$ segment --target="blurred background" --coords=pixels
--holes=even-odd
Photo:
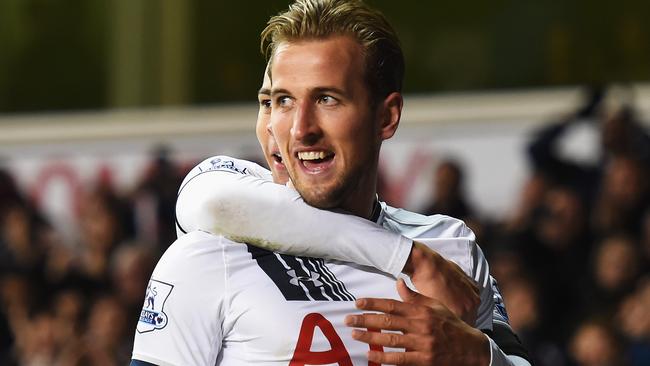
[[[650,110],[650,1],[581,1],[562,2],[502,1],[436,2],[366,0],[386,14],[399,33],[407,62],[405,111],[398,135],[384,146],[380,163],[380,197],[391,204],[427,214],[442,213],[462,218],[473,228],[504,294],[512,324],[538,365],[650,365],[650,138],[648,132]],[[257,105],[256,98],[265,62],[259,51],[259,34],[269,16],[287,7],[287,1],[79,0],[0,0],[0,365],[125,365],[130,357],[133,334],[149,276],[159,256],[175,238],[173,209],[179,181],[195,163],[211,155],[224,154],[261,161],[254,133]]]

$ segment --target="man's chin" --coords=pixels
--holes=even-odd
[[[338,207],[341,203],[341,195],[338,194],[338,190],[332,189],[325,189],[322,187],[311,187],[297,186],[296,189],[300,194],[304,201],[311,206],[321,209],[332,209]]]

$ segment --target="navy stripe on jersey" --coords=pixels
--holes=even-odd
[[[322,283],[321,290],[322,292],[327,294],[329,300],[336,301],[348,301],[337,293],[337,288],[332,284],[330,278],[321,278]],[[322,273],[321,269],[319,268],[315,259],[314,258],[310,258],[302,261],[304,266],[311,272],[318,273]]]
[[[334,276],[334,275],[330,270],[325,264],[324,260],[320,258],[314,260],[321,269],[324,275],[328,277],[337,288],[337,293],[339,293],[344,297],[344,301],[353,301],[356,299],[355,296],[350,293],[345,286],[344,283]]]
[[[275,253],[247,244],[248,251],[261,268],[274,283],[287,301],[353,301],[354,297],[345,288],[342,282],[336,278],[326,266],[322,259],[299,257]]]
[[[298,258],[289,255],[285,255],[276,253],[288,267],[285,267],[287,273],[291,278],[289,281],[292,285],[301,287],[306,290],[306,295],[310,300],[321,301],[326,301],[328,300],[321,292],[319,288],[322,286],[321,278],[320,274],[305,270],[299,262]]]
[[[290,283],[291,278],[284,266],[276,257],[272,252],[252,246],[247,244],[248,250],[251,254],[253,259],[256,260],[261,269],[268,275],[282,293],[286,300],[291,301],[306,301],[310,300],[303,289]]]

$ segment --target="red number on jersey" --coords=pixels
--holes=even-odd
[[[336,332],[333,326],[325,317],[318,313],[309,313],[303,320],[303,321],[294,354],[289,366],[303,366],[307,364],[318,365],[337,363],[342,366],[353,366],[349,355],[342,341]],[[330,351],[321,351],[317,352],[311,351],[311,348],[315,327],[319,327],[322,332],[329,342],[331,347]]]
[[[328,364],[337,363],[342,366],[353,366],[348,352],[333,326],[324,316],[318,313],[309,313],[303,320],[295,351],[289,366],[321,365]],[[314,333],[316,327],[319,327],[322,332],[329,342],[331,347],[330,351],[311,351],[311,347]],[[373,350],[382,351],[383,347],[376,345],[371,345],[369,349]],[[369,361],[368,366],[380,366],[377,364]],[[379,330],[369,329],[369,331],[377,332]]]

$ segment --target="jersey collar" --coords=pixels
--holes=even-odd
[[[383,211],[378,199],[378,196],[376,195],[373,205],[373,209],[371,215],[370,220],[376,223],[379,223],[380,218],[382,211]]]

